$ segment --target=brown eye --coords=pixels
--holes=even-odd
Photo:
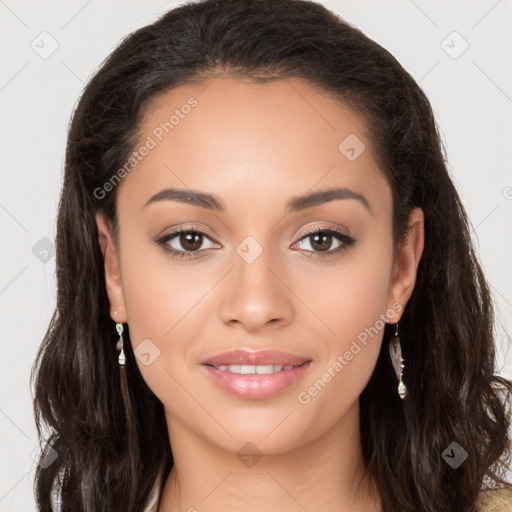
[[[345,250],[356,241],[355,239],[339,231],[329,228],[315,228],[305,235],[297,242],[303,245],[301,248],[313,254],[317,254],[321,256],[328,256]],[[337,241],[338,243],[333,249],[332,246]],[[309,242],[309,244],[304,244],[304,242]]]
[[[195,232],[189,232],[185,233],[181,233],[179,236],[179,241],[181,245],[185,250],[190,251],[195,251],[199,250],[201,246],[203,241],[202,239],[203,235]]]
[[[187,228],[181,228],[173,232],[160,238],[157,242],[163,249],[174,257],[186,258],[195,257],[206,251],[212,247],[204,247],[205,240],[212,240],[206,233],[195,229]]]
[[[310,240],[312,240],[311,246],[316,250],[323,252],[329,250],[332,244],[333,236],[329,234],[323,233],[317,233],[309,236]]]

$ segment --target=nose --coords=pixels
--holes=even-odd
[[[241,328],[253,333],[261,330],[278,328],[287,325],[292,321],[294,312],[293,303],[293,294],[286,284],[286,272],[272,258],[271,251],[265,249],[254,261],[246,260],[235,252],[233,260],[233,268],[226,277],[226,282],[223,287],[219,311],[222,320],[225,324],[234,327]]]

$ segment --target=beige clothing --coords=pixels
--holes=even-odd
[[[482,512],[512,512],[512,488],[503,488],[501,489],[493,490],[482,492],[480,495],[478,503],[480,506]]]
[[[481,512],[512,512],[512,489],[506,488],[502,488],[504,489],[490,490],[481,493],[478,502]],[[158,512],[158,493],[154,492],[150,506],[146,510],[146,512]]]

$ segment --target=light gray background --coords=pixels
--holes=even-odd
[[[30,368],[55,306],[55,259],[50,252],[46,263],[42,263],[45,236],[53,243],[68,123],[72,109],[89,77],[124,35],[148,23],[180,2],[152,1],[76,1],[49,2],[0,0],[0,37],[2,48],[0,59],[1,159],[0,219],[2,242],[2,263],[0,267],[0,302],[2,355],[0,359],[0,420],[1,444],[0,511],[35,511],[32,491],[35,463],[31,455],[37,444],[29,379]],[[432,102],[448,153],[450,167],[474,228],[473,235],[497,305],[499,371],[504,377],[512,378],[511,330],[512,322],[512,246],[510,225],[512,206],[511,146],[512,138],[511,30],[512,4],[511,0],[437,2],[432,0],[358,1],[337,0],[322,3],[337,12],[391,52],[421,85]],[[32,43],[41,52],[51,48],[50,36],[39,36],[45,30],[58,44],[56,51],[45,60],[31,48]]]

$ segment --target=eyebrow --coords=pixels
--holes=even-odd
[[[293,212],[301,211],[310,208],[338,199],[344,200],[349,199],[357,200],[371,213],[373,213],[370,205],[366,198],[361,194],[344,187],[336,187],[306,194],[301,196],[297,196],[290,199],[286,204],[286,208]],[[192,190],[188,190],[172,188],[167,188],[155,194],[145,203],[144,208],[150,204],[166,200],[176,201],[201,207],[210,210],[222,212],[226,210],[225,203],[218,197],[208,193]]]

